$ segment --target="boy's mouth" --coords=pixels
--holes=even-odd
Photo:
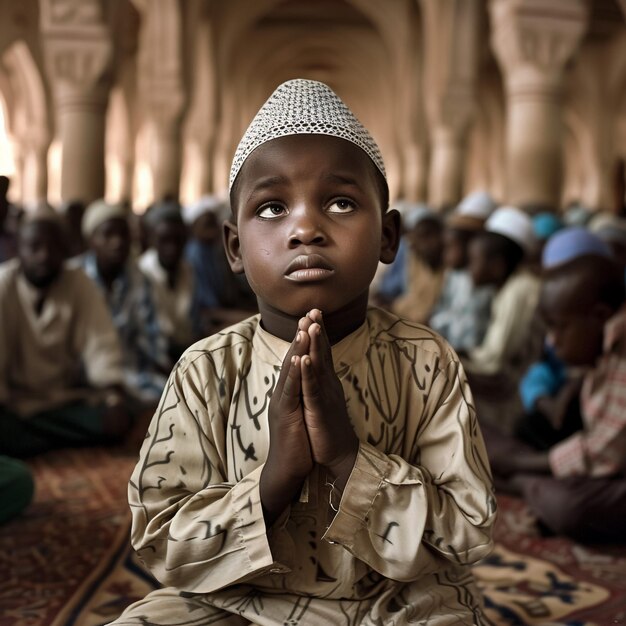
[[[317,254],[312,254],[308,255],[300,255],[293,259],[286,269],[285,276],[290,280],[297,282],[309,282],[322,280],[330,276],[334,273],[334,268],[321,256]]]

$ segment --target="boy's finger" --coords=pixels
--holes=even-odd
[[[310,326],[313,322],[313,321],[308,315],[301,318],[300,319],[298,323],[298,328],[304,332],[308,332],[308,330]]]
[[[315,371],[312,359],[309,355],[305,355],[301,360],[301,384],[303,400],[308,410],[314,412],[321,412],[321,406],[320,387],[317,375]]]
[[[300,404],[301,388],[301,358],[294,355],[291,359],[287,375],[281,395],[280,400],[282,409],[287,412],[292,412],[296,410]]]
[[[285,383],[289,372],[291,361],[294,356],[298,356],[300,357],[308,352],[309,346],[309,340],[308,335],[297,329],[294,339],[291,344],[283,361],[280,374],[274,390],[274,393],[282,394]]]
[[[321,336],[322,330],[319,324],[316,322],[311,325],[308,332],[309,340],[309,354],[311,358],[313,367],[319,370],[322,366],[323,362],[323,356],[321,344]]]
[[[314,367],[320,370],[323,368],[330,368],[334,369],[333,364],[331,347],[323,325],[316,321],[309,329],[309,334],[310,346],[309,353],[313,360]]]

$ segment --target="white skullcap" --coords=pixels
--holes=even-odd
[[[193,202],[184,206],[182,210],[183,219],[187,225],[191,225],[201,216],[207,213],[211,213],[215,214],[217,218],[225,218],[228,210],[228,201],[221,197],[216,195],[206,195]]]
[[[127,211],[121,204],[109,203],[101,199],[93,202],[88,206],[84,214],[82,222],[82,232],[85,239],[89,239],[100,225],[111,219],[120,218],[127,219]]]
[[[466,196],[456,208],[454,213],[484,220],[487,220],[494,211],[497,206],[491,195],[484,191],[475,191]]]
[[[260,109],[243,136],[235,153],[230,171],[229,190],[231,189],[242,166],[250,154],[261,145],[271,140],[285,136],[301,134],[313,134],[334,136],[349,141],[363,150],[370,158],[386,180],[385,168],[379,148],[369,133],[343,102],[326,84],[314,80],[296,79],[285,82],[279,86]]]
[[[504,206],[495,210],[485,223],[485,230],[489,232],[494,232],[506,237],[519,245],[527,254],[533,251],[537,243],[531,218],[524,211],[512,206]]]

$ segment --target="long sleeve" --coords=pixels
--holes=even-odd
[[[227,407],[224,390],[224,373],[210,351],[192,348],[182,358],[170,377],[140,453],[140,459],[129,484],[129,498],[133,517],[132,542],[140,557],[162,583],[197,593],[207,593],[281,566],[273,562],[262,511],[259,490],[261,464],[237,481],[228,480]]]
[[[386,577],[396,580],[410,581],[441,567],[441,558],[457,564],[472,563],[487,555],[492,547],[491,533],[496,508],[485,449],[478,427],[469,389],[461,365],[452,357],[434,379],[423,416],[414,415],[405,435],[414,434],[415,440],[410,458],[385,453],[368,443],[361,443],[355,466],[346,485],[338,511],[324,537],[327,541],[341,544],[355,556]]]

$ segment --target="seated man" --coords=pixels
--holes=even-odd
[[[624,541],[624,522],[626,515],[626,341],[623,319],[624,286],[621,272],[611,259],[588,254],[547,271],[544,275],[540,301],[540,310],[549,329],[548,339],[560,359],[568,366],[582,368],[586,371],[580,396],[581,429],[546,450],[538,450],[490,435],[487,439],[493,470],[502,487],[521,492],[540,521],[553,532],[568,535],[580,541]]]
[[[0,267],[0,429],[0,454],[11,456],[27,456],[62,446],[100,443],[122,435],[130,425],[121,390],[122,376],[122,355],[118,339],[102,296],[80,269],[64,268],[63,232],[60,220],[52,210],[41,209],[27,217],[19,230],[18,257]]]
[[[131,395],[142,405],[154,405],[162,393],[170,366],[165,339],[159,328],[153,299],[149,283],[139,270],[135,261],[130,258],[131,236],[126,211],[121,205],[108,204],[103,201],[96,201],[88,207],[83,219],[83,233],[90,247],[89,251],[75,260],[103,293],[122,344],[124,369],[124,384]]]
[[[514,421],[522,409],[517,391],[520,380],[526,369],[541,354],[542,330],[535,316],[540,287],[539,279],[522,266],[525,258],[532,249],[535,240],[531,219],[524,213],[515,207],[501,207],[487,220],[484,233],[479,234],[470,244],[469,270],[475,286],[492,285],[496,290],[486,334],[481,344],[461,355],[474,395],[479,420],[508,432],[512,430]]]
[[[444,264],[446,268],[442,292],[430,317],[429,326],[445,337],[456,351],[467,351],[473,349],[482,342],[488,326],[494,292],[494,286],[490,285],[475,286],[467,268],[470,242],[484,230],[485,219],[462,213],[463,202],[458,209],[448,216],[445,223],[444,238]]]
[[[192,268],[195,280],[193,311],[193,317],[197,332],[202,336],[207,336],[244,319],[257,312],[256,299],[244,275],[237,275],[233,273],[228,263],[222,240],[222,223],[231,215],[228,201],[215,196],[204,196],[196,201],[185,206],[182,210],[183,219],[190,230],[190,237],[185,248],[185,258]]]
[[[150,283],[155,304],[159,327],[167,342],[169,358],[173,366],[184,350],[199,338],[193,331],[199,326],[192,321],[192,306],[195,286],[193,272],[190,266],[183,257],[187,238],[187,229],[183,221],[179,203],[172,201],[164,201],[154,204],[144,218],[150,247],[142,255],[139,260],[139,268]]]
[[[443,283],[444,272],[443,261],[443,225],[440,217],[423,205],[416,205],[406,216],[404,222],[406,245],[406,250],[404,254],[406,290],[390,304],[390,309],[397,315],[405,319],[425,324],[430,316],[432,310],[440,295]]]

